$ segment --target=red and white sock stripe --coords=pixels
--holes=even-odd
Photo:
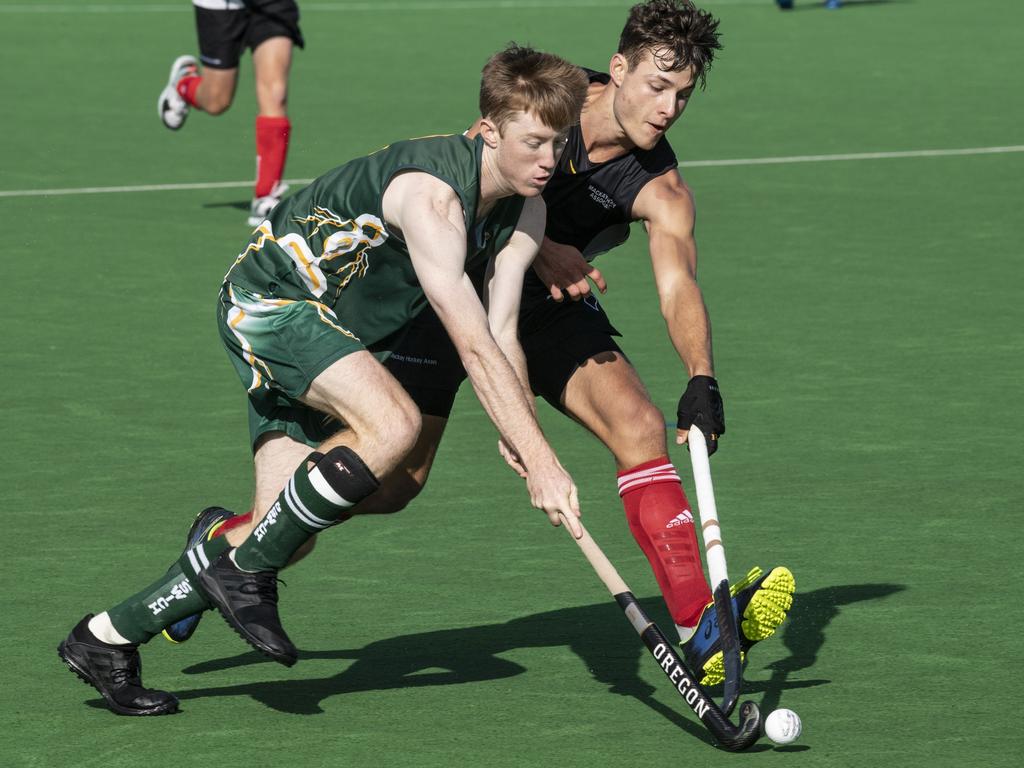
[[[671,461],[658,465],[622,474],[618,478],[618,490],[620,497],[632,490],[647,485],[665,482],[681,482],[678,474]]]

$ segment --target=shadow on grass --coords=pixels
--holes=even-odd
[[[404,635],[376,641],[362,648],[300,652],[300,659],[352,661],[344,669],[327,677],[248,683],[229,686],[196,688],[176,693],[181,700],[215,696],[249,696],[268,707],[286,713],[311,715],[323,712],[321,703],[328,698],[349,693],[426,686],[453,685],[510,678],[528,671],[522,666],[499,655],[520,648],[569,646],[595,681],[605,684],[611,693],[634,698],[697,738],[710,741],[705,729],[681,705],[678,712],[653,698],[654,689],[638,676],[641,659],[650,664],[645,650],[615,605],[609,602],[530,615],[504,623]],[[825,630],[844,605],[883,599],[906,588],[896,584],[866,584],[831,587],[798,594],[781,638],[790,655],[769,665],[773,672],[770,680],[745,684],[745,693],[763,693],[762,712],[777,708],[782,690],[827,685],[829,679],[788,680],[794,672],[811,668],[826,640]],[[196,675],[270,662],[252,651],[244,654],[199,663],[183,670],[185,674]],[[640,600],[643,610],[655,615],[664,610],[660,598],[651,597]]]
[[[794,605],[783,628],[782,640],[790,655],[767,665],[772,671],[771,678],[763,683],[745,686],[746,691],[763,690],[764,696],[760,704],[761,710],[766,713],[778,707],[782,690],[819,683],[811,681],[801,681],[795,684],[787,680],[792,673],[814,667],[818,654],[826,641],[825,630],[834,618],[839,615],[843,606],[861,602],[877,601],[906,590],[906,586],[898,584],[860,584],[824,588],[804,593],[798,591],[795,597]]]

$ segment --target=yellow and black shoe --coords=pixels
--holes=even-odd
[[[186,551],[202,542],[212,540],[223,523],[233,516],[231,512],[221,507],[214,506],[202,510],[196,517],[189,529],[186,542]],[[193,614],[174,623],[163,630],[162,635],[169,641],[176,644],[185,642],[193,635],[203,614]]]
[[[779,566],[765,574],[760,567],[754,567],[743,580],[730,587],[739,626],[741,658],[746,665],[747,654],[753,645],[772,636],[785,619],[791,606],[795,589],[795,580],[789,569]],[[681,646],[686,661],[703,686],[713,686],[725,680],[724,662],[715,605],[711,602],[703,610],[693,637]]]

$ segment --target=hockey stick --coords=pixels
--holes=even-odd
[[[740,694],[742,675],[738,621],[734,611],[728,578],[728,573],[711,476],[705,436],[694,424],[688,431],[688,443],[695,484],[708,569],[718,622],[725,676],[721,709],[727,714],[731,714]]]
[[[675,652],[672,645],[659,628],[643,611],[629,588],[585,528],[580,524],[582,538],[574,539],[600,578],[675,688],[719,744],[728,751],[740,751],[748,748],[758,739],[761,729],[761,714],[755,702],[747,701],[740,706],[740,726],[734,726],[701,687],[694,676]],[[567,522],[563,518],[562,523],[572,535]]]

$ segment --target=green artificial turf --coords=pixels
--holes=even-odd
[[[708,161],[1024,145],[1019,4],[994,0],[852,1],[835,13],[808,1],[783,14],[770,2],[706,2],[722,19],[725,49],[671,137],[699,206],[700,280],[712,315],[728,429],[712,465],[731,569],[737,579],[752,564],[788,564],[799,582],[795,607],[783,631],[751,653],[746,692],[766,710],[786,705],[803,715],[804,737],[788,749],[761,742],[745,756],[716,751],[564,531],[553,531],[497,456],[494,431],[465,387],[426,492],[398,517],[356,520],[324,534],[314,556],[285,574],[281,613],[303,657],[292,670],[261,660],[214,615],[180,648],[158,639],[144,649],[145,680],[182,698],[181,715],[150,719],[117,718],[59,663],[55,646],[84,613],[104,609],[149,581],[176,556],[193,513],[212,502],[244,510],[252,482],[243,394],[215,335],[214,302],[220,279],[245,241],[255,106],[247,57],[234,107],[219,119],[194,113],[178,135],[160,126],[154,105],[173,56],[195,49],[188,2],[0,4],[0,59],[3,63],[0,192],[240,181],[236,188],[0,196],[3,248],[3,558],[0,766],[589,766],[1015,766],[1024,747],[1012,720],[1019,683],[1019,516],[1024,503],[1022,247],[1023,153],[711,165]],[[611,55],[628,3],[379,2],[302,4],[307,47],[294,61],[289,109],[295,127],[286,176],[303,180],[396,138],[462,130],[474,116],[479,68],[490,53],[515,38],[599,69]],[[654,399],[670,419],[686,377],[662,329],[640,227],[626,246],[598,261],[610,284],[604,302]],[[611,458],[593,438],[544,405],[544,429],[578,483],[588,527],[652,615],[668,626],[652,575],[624,525]],[[672,448],[689,491],[688,454]]]

